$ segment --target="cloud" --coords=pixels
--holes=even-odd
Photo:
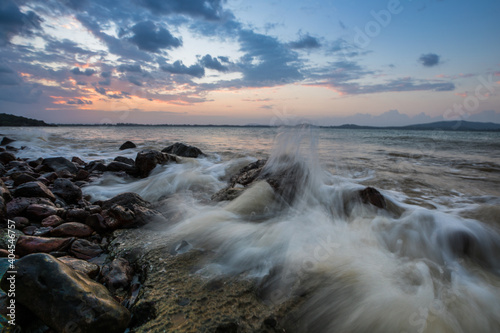
[[[72,69],[71,72],[72,73],[76,75],[83,75],[90,76],[97,72],[93,69],[88,68],[83,71],[80,68],[76,67]]]
[[[133,72],[138,73],[142,72],[142,69],[140,65],[138,64],[123,64],[118,66],[118,71],[123,72]]]
[[[163,0],[135,0],[135,2],[144,7],[149,9],[153,14],[182,14],[194,17],[201,17],[207,20],[220,20],[223,13],[222,4],[224,0],[170,0],[167,1]]]
[[[163,49],[169,49],[178,47],[182,45],[182,40],[171,35],[169,31],[162,27],[155,24],[151,21],[143,21],[145,22],[140,22],[134,25],[131,29],[134,34],[129,40],[132,43],[136,45],[139,49],[156,53]]]
[[[452,91],[455,89],[455,85],[450,82],[431,82],[413,79],[411,78],[402,78],[398,79],[394,79],[381,84],[367,84],[363,85],[358,83],[342,83],[335,87],[343,93],[352,95],[388,92],[426,91],[434,91],[438,92],[447,91]]]
[[[14,2],[7,0],[2,0],[0,3],[0,46],[7,44],[14,35],[20,34],[29,35],[32,29],[40,29],[41,18],[32,11],[26,13],[22,13]]]
[[[167,72],[174,74],[185,74],[200,78],[201,77],[203,77],[205,73],[204,69],[201,65],[197,64],[192,65],[188,67],[183,64],[182,61],[178,60],[171,64],[166,64],[161,66],[161,69]]]
[[[436,54],[432,53],[427,53],[429,54],[424,54],[420,56],[419,61],[420,62],[421,62],[423,66],[428,67],[432,67],[437,65],[440,64],[440,56]]]
[[[95,87],[95,91],[100,94],[103,95],[105,95],[106,97],[107,93],[106,91],[105,88],[101,87],[100,87]]]
[[[111,72],[109,71],[104,71],[101,73],[101,77],[106,78],[110,78],[111,76]]]
[[[77,99],[68,100],[66,103],[70,105],[91,105],[94,103],[90,100],[81,99],[75,98]]]
[[[200,63],[206,68],[213,69],[219,71],[224,72],[228,71],[228,67],[223,65],[222,64],[219,60],[220,59],[224,62],[229,62],[228,58],[226,57],[219,57],[219,59],[215,58],[208,54],[207,54],[201,58]]]
[[[32,104],[37,102],[42,94],[42,90],[40,89],[38,84],[26,84],[22,85],[12,85],[8,86],[0,87],[0,100],[24,104]]]
[[[127,78],[128,82],[129,82],[137,86],[143,86],[143,84],[141,80],[137,77],[133,76],[127,76]]]
[[[54,52],[54,51],[58,50],[72,54],[81,54],[92,55],[97,53],[87,50],[86,50],[78,46],[78,44],[72,41],[67,39],[62,39],[64,40],[52,40],[46,45],[45,50]]]
[[[0,86],[3,85],[19,85],[22,83],[22,79],[17,75],[17,73],[10,68],[4,65],[0,64]]]
[[[307,34],[302,36],[299,40],[292,42],[289,43],[289,46],[293,49],[313,49],[321,47],[321,44],[318,39]]]

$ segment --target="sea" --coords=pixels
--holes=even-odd
[[[292,127],[143,126],[73,126],[26,128],[0,128],[0,134],[16,139],[11,145],[20,149],[15,156],[30,159],[61,156],[71,159],[74,155],[88,162],[99,159],[109,162],[119,155],[134,158],[141,149],[160,150],[178,141],[200,148],[207,156],[195,159],[183,157],[178,164],[158,165],[147,178],[141,179],[106,173],[82,189],[93,201],[107,199],[123,192],[136,192],[173,218],[163,229],[196,247],[218,254],[197,273],[204,277],[232,275],[255,280],[266,288],[265,303],[280,304],[299,294],[308,295],[301,306],[298,332],[500,332],[500,132],[434,131],[322,128],[304,125]],[[259,159],[268,159],[267,171],[283,172],[285,163],[300,167],[292,201],[282,201],[265,181],[257,182],[234,201],[213,202],[211,196],[226,187],[231,176],[243,167]],[[366,187],[376,188],[386,198],[388,209],[362,203],[356,195]],[[135,149],[119,150],[120,145],[129,140],[138,145]]]

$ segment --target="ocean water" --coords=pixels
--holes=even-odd
[[[216,258],[197,272],[202,276],[235,275],[255,279],[262,289],[263,300],[272,304],[281,304],[295,295],[304,294],[308,296],[297,315],[297,332],[500,332],[500,158],[500,133],[476,132],[323,129],[313,128],[161,127],[60,127],[29,129],[2,128],[0,133],[18,139],[13,146],[26,146],[16,154],[21,157],[77,156],[86,161],[102,159],[109,161],[119,155],[135,158],[137,151],[148,148],[160,150],[176,141],[198,146],[208,156],[196,159],[183,158],[181,163],[159,166],[145,179],[121,178],[110,173],[83,189],[94,200],[106,199],[124,191],[132,191],[155,203],[171,220],[161,230],[189,242],[192,246],[216,252]],[[280,173],[289,166],[299,168],[293,189],[294,201],[288,201],[278,196],[266,182],[258,182],[232,202],[213,203],[210,196],[225,187],[230,176],[247,164],[262,158],[269,159],[267,170]],[[357,191],[367,186],[378,188],[388,202],[388,210],[365,205],[355,199]],[[126,140],[136,142],[137,149],[119,151],[118,147]]]

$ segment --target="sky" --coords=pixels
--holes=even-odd
[[[0,0],[0,112],[40,119],[50,123],[104,123],[277,125],[307,122],[319,125],[336,125],[347,124],[390,126],[446,120],[459,120],[500,122],[500,1],[440,0],[335,0],[326,1],[266,0]]]

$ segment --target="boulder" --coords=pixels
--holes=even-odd
[[[258,160],[251,163],[244,167],[235,175],[230,179],[231,187],[233,187],[238,184],[245,186],[249,185],[253,182],[259,177],[262,170],[264,166],[267,162],[267,160]]]
[[[27,207],[26,211],[26,215],[30,218],[37,221],[43,220],[45,218],[52,215],[56,215],[57,214],[57,210],[58,209],[53,206],[44,204],[32,204]]]
[[[43,219],[41,222],[42,227],[52,227],[54,228],[64,223],[64,221],[60,216],[56,215],[52,215]]]
[[[2,141],[0,143],[1,146],[4,146],[16,141],[17,140],[12,139],[8,137],[3,137]]]
[[[35,314],[48,326],[57,332],[106,333],[123,333],[128,325],[130,318],[129,311],[113,299],[109,292],[105,287],[78,273],[68,266],[52,256],[45,254],[33,254],[16,261],[16,301],[25,306]],[[2,279],[0,284],[3,290],[9,290],[10,281],[7,274]]]
[[[75,209],[70,209],[66,211],[66,213],[65,218],[70,221],[75,221],[84,223],[88,217],[89,216],[91,215],[90,211],[80,208],[73,208]]]
[[[36,182],[31,182],[25,183],[17,187],[12,193],[14,197],[30,197],[47,198],[55,202],[55,197],[53,193],[48,189],[46,185],[38,181],[34,181]]]
[[[68,256],[63,256],[58,258],[56,258],[76,271],[85,275],[92,279],[94,279],[99,273],[100,269],[99,265],[80,259],[75,258]]]
[[[122,156],[117,156],[114,160],[114,161],[128,164],[133,166],[135,163],[135,161],[133,159]]]
[[[21,230],[25,228],[26,227],[31,225],[30,220],[25,217],[18,216],[11,219],[15,222],[15,225],[16,229]]]
[[[60,225],[51,230],[50,235],[57,237],[87,237],[93,234],[94,230],[90,227],[82,223],[76,222],[67,222]]]
[[[174,157],[162,152],[154,150],[144,150],[139,152],[136,156],[135,162],[135,166],[137,170],[140,177],[147,177],[152,170],[159,164],[167,163],[170,161],[175,161]]]
[[[12,196],[9,190],[3,181],[0,178],[0,196],[4,198],[6,202],[12,200]]]
[[[89,176],[89,172],[83,169],[79,169],[74,178],[72,178],[76,181],[86,180]]]
[[[73,156],[71,160],[71,162],[81,166],[85,166],[86,164],[82,159],[76,156]]]
[[[55,171],[56,172],[62,170],[66,170],[70,172],[72,174],[76,174],[78,170],[74,163],[73,163],[65,158],[61,157],[55,157],[51,158],[46,158],[42,161],[42,165],[47,166],[51,171]]]
[[[76,257],[80,259],[88,260],[92,258],[96,257],[103,253],[102,248],[98,245],[87,240],[83,239],[76,239],[71,245],[70,252]]]
[[[73,242],[74,238],[54,238],[31,236],[23,236],[25,235],[19,237],[17,241],[16,248],[16,253],[21,256],[23,256],[28,254],[41,252],[46,253],[57,251],[63,251],[67,249],[70,245]]]
[[[112,162],[110,162],[107,166],[107,171],[109,171],[118,172],[123,171],[129,174],[133,174],[137,171],[134,165],[132,165],[125,163],[114,161]]]
[[[376,189],[371,187],[367,187],[364,189],[359,191],[358,193],[363,203],[368,204],[368,203],[373,205],[379,208],[385,209],[387,206],[384,196]]]
[[[14,177],[12,177],[14,181],[14,186],[18,186],[25,183],[29,182],[33,182],[36,181],[36,178],[26,173],[21,173],[19,174],[18,174]]]
[[[26,213],[26,209],[32,204],[42,204],[51,206],[55,207],[52,201],[46,198],[39,198],[35,197],[31,198],[24,197],[15,198],[7,203],[7,217],[12,218],[18,216],[22,216]]]
[[[12,161],[13,161],[16,159],[15,155],[9,152],[1,152],[0,155],[0,162],[5,165]]]
[[[100,281],[112,291],[119,289],[128,289],[132,280],[133,274],[133,270],[129,263],[126,259],[122,258],[117,258],[110,263],[103,266],[101,272],[101,277]]]
[[[196,158],[199,156],[204,156],[205,154],[198,148],[193,146],[187,145],[183,143],[178,142],[174,144],[167,147],[162,150],[162,152],[172,154],[179,156],[186,157]]]
[[[121,145],[119,149],[119,150],[123,150],[128,149],[135,148],[137,147],[134,143],[130,141],[127,141]]]
[[[72,183],[69,179],[57,178],[53,184],[52,193],[58,196],[63,199],[66,203],[71,204],[77,203],[82,197],[82,192],[80,188]]]

